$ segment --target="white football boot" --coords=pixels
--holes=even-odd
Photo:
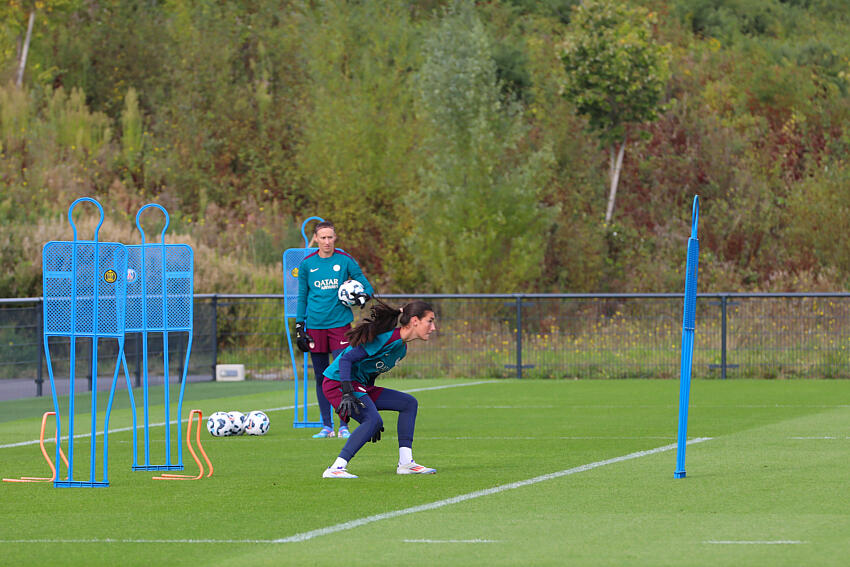
[[[409,463],[405,464],[399,464],[397,468],[397,474],[436,474],[436,469],[426,467],[418,464],[414,461],[410,461]]]
[[[323,473],[323,478],[336,478],[347,479],[358,478],[357,476],[352,474],[347,471],[345,467],[328,467]]]

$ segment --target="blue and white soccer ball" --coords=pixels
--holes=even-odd
[[[247,422],[247,416],[239,411],[231,411],[227,413],[231,421],[231,435],[244,435]]]
[[[261,411],[256,410],[250,412],[247,416],[245,432],[250,435],[264,435],[268,430],[270,425],[270,421],[267,415]]]
[[[364,292],[364,287],[358,280],[351,279],[342,283],[338,289],[338,300],[344,305],[350,307],[356,305],[355,296]]]
[[[226,412],[219,411],[213,413],[208,417],[207,424],[207,428],[210,434],[215,437],[222,437],[231,435],[232,420]]]

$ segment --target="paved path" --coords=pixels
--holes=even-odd
[[[0,379],[0,401],[37,397],[37,385],[34,379]],[[56,379],[57,394],[66,396],[69,392],[69,379]],[[78,378],[76,384],[77,393],[90,391],[87,378]],[[101,376],[98,381],[98,391],[109,391],[111,387],[111,380]],[[211,375],[188,375],[186,379],[190,382],[211,381]],[[42,396],[49,398],[52,396],[49,378],[45,377],[42,386]],[[149,376],[148,382],[150,386],[160,385],[164,382],[161,376]],[[126,380],[120,374],[117,383],[119,389],[126,390]],[[173,387],[176,379],[172,376],[169,385]],[[135,388],[135,379],[131,376],[131,382]]]

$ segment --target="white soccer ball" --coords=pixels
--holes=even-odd
[[[268,430],[270,425],[270,421],[267,415],[263,411],[252,411],[247,415],[245,432],[250,435],[264,435]]]
[[[247,422],[247,416],[239,411],[231,411],[227,413],[231,421],[231,435],[242,435],[245,433],[245,429]]]
[[[356,305],[355,296],[356,295],[364,292],[364,287],[359,281],[351,279],[343,282],[338,289],[338,298],[341,303],[349,307]]]
[[[208,417],[207,424],[207,428],[210,434],[215,437],[222,437],[230,435],[232,421],[226,412],[219,411],[213,413]]]

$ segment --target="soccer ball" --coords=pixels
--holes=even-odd
[[[356,295],[364,292],[364,287],[359,281],[351,279],[343,282],[338,289],[338,300],[344,305],[350,307],[356,305],[355,297]]]
[[[270,423],[268,416],[263,411],[252,411],[247,415],[246,422],[245,432],[250,435],[263,435],[268,431]]]
[[[207,428],[210,434],[215,437],[221,437],[231,435],[231,420],[229,416],[226,412],[219,411],[211,414],[207,421]]]
[[[245,429],[247,422],[247,417],[243,413],[236,411],[228,411],[228,416],[231,421],[231,435],[242,435],[245,433]]]

